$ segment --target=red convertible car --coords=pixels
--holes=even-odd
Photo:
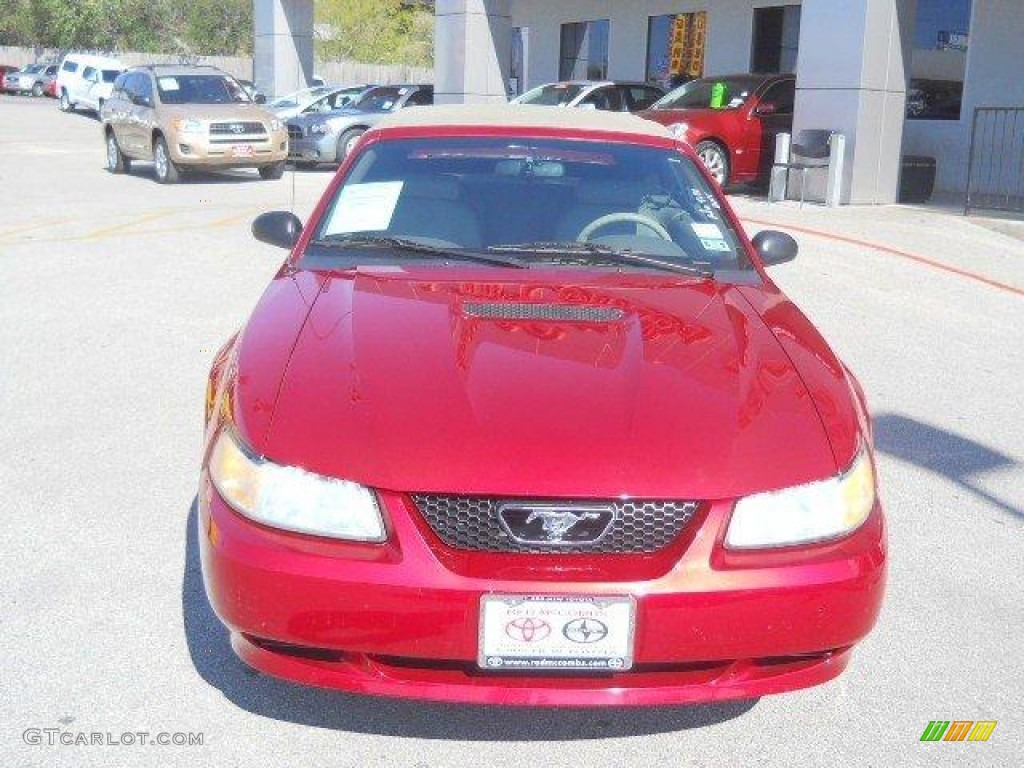
[[[791,132],[795,94],[795,76],[790,74],[763,75],[743,74],[693,80],[671,92],[639,115],[669,127],[670,133],[692,145],[719,185],[751,183],[766,180],[774,154],[775,137],[779,132]]]
[[[383,696],[512,705],[651,705],[753,697],[817,684],[837,676],[877,619],[887,571],[884,522],[876,487],[870,421],[861,387],[809,322],[766,275],[764,267],[794,258],[796,241],[781,232],[761,232],[751,241],[691,150],[654,123],[626,115],[497,106],[407,109],[367,132],[339,170],[305,226],[289,212],[265,213],[252,224],[255,237],[291,251],[243,328],[217,353],[209,379],[198,513],[202,566],[208,595],[242,660],[265,673],[297,682]]]

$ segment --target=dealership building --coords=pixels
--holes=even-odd
[[[975,129],[975,107],[1024,107],[1024,81],[1015,70],[1023,64],[1024,0],[806,0],[781,3],[759,0],[436,0],[435,98],[442,103],[501,101],[534,85],[563,79],[621,79],[673,83],[691,77],[749,72],[796,72],[793,135],[804,129],[829,129],[845,136],[839,200],[848,204],[892,203],[897,197],[903,155],[935,158],[935,189],[960,195],[976,183],[979,162],[1007,178],[997,183],[1017,185],[1024,168],[1013,166],[1024,158],[1024,111],[983,112]],[[255,0],[257,82],[274,91],[274,78],[295,83],[297,71],[312,76],[312,0]]]

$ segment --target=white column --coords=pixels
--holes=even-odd
[[[506,87],[511,51],[511,33],[510,0],[435,0],[435,102],[440,104],[449,103],[500,103],[506,100]]]
[[[254,67],[253,78],[256,86],[271,98],[308,86],[313,76],[313,0],[254,0]]]
[[[847,137],[840,199],[842,203],[867,204],[896,202],[898,189],[899,167],[913,20],[904,0],[803,0],[797,71],[797,89],[793,131],[795,139],[801,129],[834,129]]]

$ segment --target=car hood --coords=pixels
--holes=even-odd
[[[272,413],[249,423],[266,427],[243,434],[256,450],[275,461],[389,490],[532,496],[727,498],[827,477],[838,469],[813,400],[783,348],[735,286],[686,278],[612,274],[566,283],[564,272],[526,281],[450,280],[451,271],[420,269],[415,272],[362,270],[329,276],[301,327],[295,318],[306,313],[294,305],[282,310],[287,323],[255,315],[251,322],[268,329],[269,345],[253,368],[240,356],[238,375],[263,401],[245,402],[244,391],[235,396],[236,414],[266,412],[267,396],[277,391]],[[516,319],[527,304],[594,308],[617,316],[592,321]],[[285,371],[279,379],[258,380],[275,371]]]
[[[252,103],[234,103],[232,104],[195,104],[161,105],[160,110],[163,116],[170,120],[182,118],[189,118],[208,121],[217,120],[235,121],[250,120],[268,121],[273,119],[273,114],[263,106]]]
[[[352,109],[343,109],[309,115],[299,115],[289,120],[290,123],[306,126],[315,123],[325,123],[353,122],[357,120],[373,120],[390,113],[385,111],[367,111]]]
[[[303,107],[297,106],[291,106],[287,107],[267,107],[278,119],[285,120],[289,120],[298,116]]]
[[[680,122],[684,122],[690,125],[702,127],[720,124],[724,120],[737,119],[742,113],[742,108],[728,109],[694,108],[684,108],[682,109],[651,109],[636,113],[641,117],[655,121],[665,125]]]

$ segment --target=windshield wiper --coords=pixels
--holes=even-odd
[[[618,261],[705,278],[712,278],[715,272],[709,265],[677,262],[641,253],[628,249],[618,249],[596,243],[581,241],[566,241],[562,242],[541,242],[501,245],[488,247],[488,251],[497,252],[525,252],[541,254],[570,254],[583,257],[594,257],[586,260],[599,261],[603,259],[609,261]]]
[[[346,234],[338,236],[331,236],[311,241],[311,245],[335,248],[357,248],[361,247],[388,248],[404,252],[403,253],[463,260],[522,269],[529,268],[528,264],[518,259],[472,251],[432,245],[409,238],[381,235]]]

